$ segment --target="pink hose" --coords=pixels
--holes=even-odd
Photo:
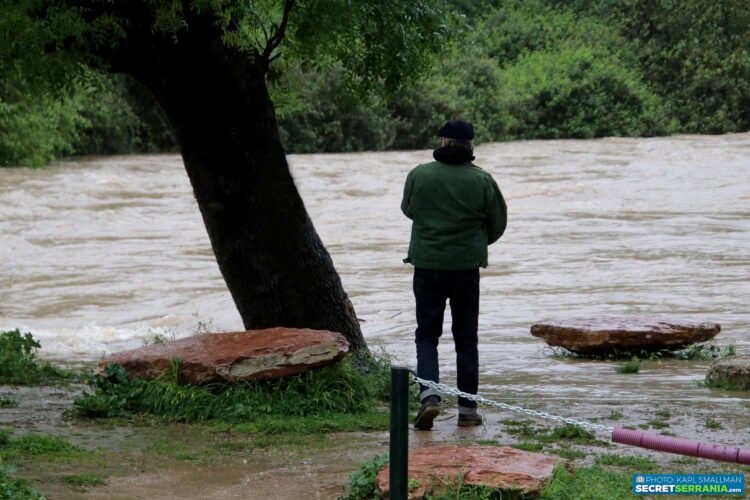
[[[750,465],[750,450],[746,449],[704,443],[689,440],[657,435],[629,429],[617,428],[612,431],[612,442],[635,446],[660,451],[677,454]]]

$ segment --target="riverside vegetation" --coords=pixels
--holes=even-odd
[[[282,138],[289,153],[425,148],[433,146],[433,128],[447,119],[459,117],[475,122],[479,141],[546,138],[582,138],[612,136],[647,136],[677,133],[720,133],[750,130],[750,11],[743,0],[685,0],[678,10],[667,0],[653,2],[566,0],[514,0],[498,4],[473,0],[452,0],[452,4],[459,36],[443,47],[442,54],[423,77],[386,94],[366,88],[339,63],[319,61],[313,65],[297,59],[276,61],[269,78]],[[109,154],[176,150],[176,140],[154,100],[132,81],[122,76],[91,75],[72,84],[64,96],[41,98],[24,80],[0,78],[0,165],[43,165],[57,157],[75,154]]]

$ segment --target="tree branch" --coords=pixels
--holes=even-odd
[[[267,40],[266,46],[263,52],[261,62],[267,71],[270,62],[274,60],[271,56],[274,50],[279,46],[285,35],[285,32],[290,14],[296,0],[284,0],[284,5],[282,19],[274,34]]]

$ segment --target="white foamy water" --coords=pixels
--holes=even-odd
[[[706,362],[666,361],[648,364],[636,378],[616,374],[611,363],[555,358],[543,342],[530,336],[528,327],[535,322],[583,316],[644,315],[722,323],[718,345],[734,344],[740,352],[750,352],[750,312],[750,133],[720,136],[681,136],[668,138],[514,142],[482,145],[477,149],[477,163],[494,174],[509,204],[508,233],[490,251],[490,267],[483,271],[480,328],[481,387],[490,395],[639,400],[648,397],[706,399],[712,394],[694,383],[705,375]],[[41,357],[74,362],[96,360],[103,354],[137,346],[156,334],[186,336],[200,329],[215,331],[241,329],[242,325],[216,264],[187,178],[178,155],[153,155],[67,160],[46,169],[0,169],[0,328],[30,330],[42,343]],[[413,165],[431,160],[431,151],[311,155],[291,155],[292,171],[313,220],[336,265],[358,313],[368,343],[383,345],[403,362],[414,365],[411,267],[402,263],[408,243],[409,222],[399,210],[403,181]],[[441,351],[445,378],[450,383],[455,374],[448,324]]]

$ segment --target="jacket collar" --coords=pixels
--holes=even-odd
[[[440,162],[454,165],[458,165],[468,163],[474,160],[475,158],[471,152],[465,149],[452,146],[446,146],[435,149],[433,152],[433,158]]]

